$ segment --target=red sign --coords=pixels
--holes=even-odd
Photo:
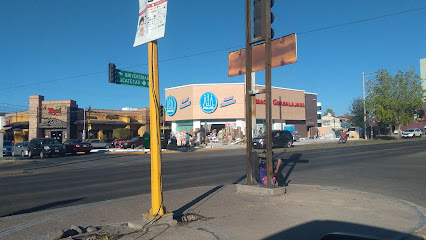
[[[59,107],[55,108],[48,108],[48,113],[52,115],[56,115],[60,116],[61,114],[61,108],[57,108]]]
[[[304,108],[306,104],[302,103],[284,101],[280,101],[275,99],[273,101],[273,105],[280,106],[296,107],[300,107]],[[266,104],[266,100],[264,99],[256,99],[256,104]]]

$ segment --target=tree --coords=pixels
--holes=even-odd
[[[394,77],[386,70],[382,69],[377,72],[375,78],[367,81],[367,87],[368,95],[366,98],[366,110],[370,113],[375,115],[378,121],[387,126],[392,126],[397,125],[399,131],[402,125],[409,125],[414,119],[414,111],[422,106],[424,90],[422,89],[420,77],[415,72],[415,68],[411,67],[407,72],[403,73],[400,69]],[[400,138],[400,130],[397,137]]]
[[[364,128],[364,112],[363,99],[359,98],[355,98],[352,102],[349,111],[350,109],[350,115],[349,120],[352,125],[357,127],[361,127]]]
[[[131,137],[131,133],[130,129],[126,128],[118,128],[113,130],[113,137],[117,139],[130,139]]]
[[[328,108],[328,110],[327,108],[324,114],[324,115],[328,115],[329,112],[332,116],[335,116],[335,114],[333,110]]]

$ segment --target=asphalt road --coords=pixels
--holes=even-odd
[[[98,154],[70,156],[63,158],[38,159],[30,164],[10,166],[0,166],[0,217],[20,214],[67,206],[150,193],[150,154],[130,154],[124,155],[96,153]],[[275,155],[281,157],[284,161],[282,172],[289,186],[296,183],[336,186],[354,189],[362,191],[382,194],[413,202],[426,208],[426,141],[408,141],[397,143],[355,146],[346,145],[334,148],[304,150],[298,151],[296,146],[289,152],[282,152],[286,149],[274,149]],[[231,184],[245,181],[245,150],[241,149],[235,150],[210,151],[162,154],[163,185],[164,191],[198,186]]]

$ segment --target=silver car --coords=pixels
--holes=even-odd
[[[293,141],[297,141],[300,140],[300,136],[298,132],[296,131],[290,131],[293,137]]]
[[[24,156],[28,155],[28,148],[29,142],[18,142],[13,146],[11,154],[12,154],[12,156]]]
[[[87,141],[92,145],[92,148],[106,148],[106,149],[110,147],[111,146],[110,143],[105,142],[101,140],[89,140],[91,141]]]

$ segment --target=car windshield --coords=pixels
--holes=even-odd
[[[130,140],[131,141],[135,141],[139,140],[139,137],[135,137]]]
[[[406,132],[413,132],[415,130],[413,129],[407,129]]]
[[[27,146],[29,145],[29,142],[22,142],[22,145],[26,147]]]
[[[9,141],[6,141],[2,144],[5,146],[13,146],[13,143]]]
[[[81,143],[84,142],[80,139],[76,139],[74,140],[73,141],[73,142],[77,143]]]
[[[41,144],[59,144],[59,142],[57,140],[53,139],[42,139],[41,142]]]

